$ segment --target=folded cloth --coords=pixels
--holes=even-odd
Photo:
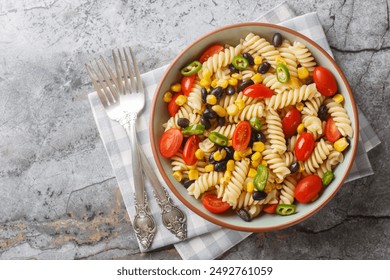
[[[141,245],[139,249],[143,252],[174,244],[177,250],[183,259],[214,259],[251,234],[222,228],[203,219],[188,209],[167,189],[174,203],[186,213],[187,217],[188,239],[181,242],[162,225],[159,208],[154,198],[149,180],[145,178],[145,187],[150,203],[150,208],[158,229],[151,247],[145,251]],[[133,222],[135,211],[133,198],[134,188],[132,184],[130,143],[125,131],[118,123],[108,118],[96,92],[92,92],[88,96],[95,121],[117,180],[129,218]],[[295,26],[297,31],[304,31],[306,36],[310,37],[330,52],[325,36],[316,14],[310,14],[296,18],[298,22],[292,19],[294,15],[285,2],[261,17],[258,21],[278,23],[289,20],[283,23],[290,28]],[[149,137],[149,118],[152,99],[156,88],[167,67],[167,65],[142,75],[146,96],[146,102],[144,110],[139,116],[137,124],[137,130],[139,142],[162,184],[165,185],[153,159]],[[362,113],[358,116],[364,120],[360,124],[361,143],[358,150],[359,166],[355,167],[353,180],[373,173],[372,169],[366,154],[366,150],[375,147],[380,142],[376,135]],[[304,23],[309,24],[307,30],[302,30]]]

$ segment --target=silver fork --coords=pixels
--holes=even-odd
[[[136,124],[137,114],[143,109],[145,102],[144,92],[141,77],[132,51],[130,47],[129,50],[133,66],[131,66],[130,58],[125,48],[123,50],[124,60],[119,49],[117,50],[119,61],[114,50],[112,52],[115,65],[116,77],[108,64],[102,56],[100,57],[101,63],[97,62],[98,71],[93,67],[85,66],[94,86],[107,113],[110,118],[120,123],[125,129],[130,139],[131,148],[133,179],[135,190],[135,203],[136,215],[134,219],[133,226],[135,232],[142,246],[146,249],[150,247],[156,232],[156,224],[150,212],[148,201],[144,187],[144,182],[140,166],[140,159],[137,147]],[[135,80],[132,68],[133,68],[135,73]],[[104,67],[108,73],[104,71]],[[101,76],[97,74],[100,72]]]

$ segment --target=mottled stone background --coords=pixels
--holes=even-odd
[[[119,190],[93,119],[87,97],[92,88],[82,65],[100,54],[108,54],[111,48],[131,45],[135,50],[142,73],[167,64],[188,44],[201,35],[223,25],[251,20],[278,4],[281,0],[244,1],[230,1],[219,0],[207,1],[175,0],[126,1],[112,0],[101,1],[1,0],[0,8],[0,259],[180,259],[173,246],[148,254],[140,254]],[[335,198],[315,216],[296,226],[276,232],[255,234],[224,254],[221,259],[388,259],[390,250],[390,196],[389,111],[390,107],[389,84],[390,43],[389,22],[389,1],[346,0],[342,1],[287,1],[297,14],[317,11],[335,56],[353,88],[358,105],[364,111],[383,143],[368,154],[376,175],[345,184]]]

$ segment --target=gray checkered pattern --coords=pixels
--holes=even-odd
[[[221,228],[196,215],[185,207],[171,194],[172,200],[181,207],[188,217],[188,240],[178,243],[178,239],[162,226],[160,216],[160,209],[153,198],[152,189],[148,180],[146,180],[146,189],[150,202],[151,211],[158,225],[158,230],[150,251],[173,243],[183,259],[213,259],[219,256],[251,234]],[[134,189],[131,183],[131,164],[130,145],[125,131],[119,124],[110,120],[107,116],[104,109],[99,100],[97,95],[95,91],[88,95],[95,121],[108,155],[124,200],[131,222],[135,214],[133,195]],[[312,13],[294,18],[294,14],[285,2],[284,2],[256,20],[258,21],[276,23],[296,30],[311,38],[331,54],[329,46],[316,13]],[[153,159],[149,138],[148,129],[149,125],[148,118],[154,92],[167,67],[165,66],[142,75],[143,80],[146,91],[146,103],[144,111],[140,114],[137,125],[138,138],[150,162],[155,169],[161,183],[165,185],[163,180],[158,171]],[[360,162],[358,167],[355,163],[347,180],[352,180],[373,174],[366,152],[381,143],[362,113],[359,110],[360,130],[361,137],[355,162]],[[144,251],[141,245],[139,250]]]

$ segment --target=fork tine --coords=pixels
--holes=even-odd
[[[130,62],[130,60],[128,56],[125,48],[123,48],[123,50],[125,57],[125,61],[126,59],[127,66],[129,73],[130,82],[132,90],[132,92],[136,92],[135,82],[134,80],[134,76]]]
[[[140,75],[139,69],[137,64],[133,53],[131,47],[129,47],[129,48],[133,63],[136,76],[138,92],[140,93],[144,93],[143,84]]]
[[[89,76],[96,91],[100,100],[104,107],[105,107],[109,104],[107,102],[107,98],[106,96],[102,91],[99,85],[96,81],[96,80],[93,76],[92,71],[91,73],[91,68],[86,64],[85,63],[85,67]]]
[[[102,70],[101,64],[97,63],[99,62],[97,60],[96,63],[106,83],[110,90],[106,94],[110,95],[112,98],[114,103],[115,102],[119,99],[117,99],[115,94],[115,90],[111,83],[109,78],[104,70],[103,68]],[[107,90],[105,86],[103,89],[105,89]]]
[[[131,93],[132,93],[132,89],[129,84],[127,77],[127,73],[122,57],[120,50],[118,49],[119,58],[121,65],[123,73],[123,77],[125,86],[125,89],[129,91]]]
[[[118,82],[111,68],[103,57],[104,56],[100,56],[100,58],[109,74],[109,75],[111,79],[115,83],[115,87],[112,86],[111,83],[108,83],[108,80],[106,80],[111,92],[114,97],[115,100],[118,100],[119,98],[118,86]]]
[[[114,100],[111,94],[107,89],[107,88],[104,83],[100,76],[97,73],[96,67],[95,69],[93,66],[92,64],[92,68],[94,72],[97,77],[101,87],[102,88],[107,99],[110,105],[114,103]],[[96,60],[95,62],[99,69],[102,74],[102,70],[98,62]],[[107,82],[107,79],[106,80]]]
[[[114,49],[112,51],[112,55],[114,60],[115,70],[116,68],[117,79],[118,85],[117,83],[118,89],[120,94],[125,94],[123,86],[122,78],[122,74],[121,74],[119,65],[117,56],[116,55]]]

